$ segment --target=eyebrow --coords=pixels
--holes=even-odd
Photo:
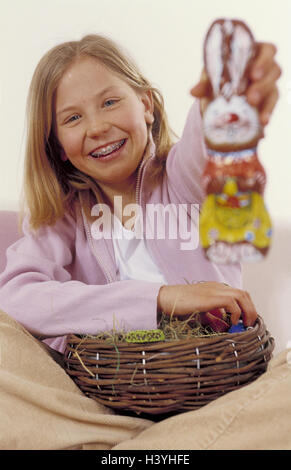
[[[107,87],[106,87],[100,92],[95,95],[97,97],[101,97],[108,92],[114,89],[117,89],[117,87],[116,85],[112,85]],[[56,116],[59,116],[64,113],[76,108],[76,105],[71,105],[67,106],[56,113]]]

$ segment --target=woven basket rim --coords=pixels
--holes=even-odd
[[[193,344],[202,345],[210,345],[219,342],[223,339],[232,341],[235,339],[244,341],[250,336],[254,336],[261,329],[265,327],[264,322],[261,316],[258,316],[254,325],[254,326],[241,332],[227,333],[229,332],[221,333],[214,333],[209,335],[193,337],[184,339],[176,339],[151,342],[137,343],[131,343],[124,341],[109,341],[110,337],[107,339],[98,339],[91,335],[76,334],[72,333],[67,336],[67,344],[80,344],[85,345],[89,343],[93,343],[97,346],[101,345],[105,348],[111,348],[114,346],[122,349],[127,348],[130,350],[137,349],[155,349],[158,347],[162,348],[166,343],[168,348],[169,347],[173,346],[173,348],[178,345],[183,346],[188,344],[192,346]]]

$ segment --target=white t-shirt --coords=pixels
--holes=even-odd
[[[154,262],[147,248],[145,239],[138,236],[139,230],[138,231],[139,218],[137,217],[133,230],[129,230],[124,227],[118,217],[113,215],[113,226],[112,233],[115,256],[120,276],[120,280],[140,280],[152,282],[160,282],[166,285],[166,280]]]

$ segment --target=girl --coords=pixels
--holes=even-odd
[[[178,221],[179,232],[175,238],[168,234],[160,239],[147,210],[151,206],[181,209],[197,231],[193,204],[201,204],[203,197],[200,182],[205,160],[199,101],[195,101],[189,113],[182,138],[174,144],[165,113],[161,95],[142,75],[134,63],[126,57],[112,41],[96,35],[89,35],[78,41],[61,44],[48,52],[39,63],[33,76],[28,99],[28,130],[25,169],[25,195],[29,214],[23,221],[24,237],[7,250],[7,267],[0,277],[0,307],[38,338],[46,339],[54,349],[63,352],[67,333],[93,334],[113,329],[156,329],[159,312],[182,316],[198,311],[221,307],[231,313],[232,324],[236,324],[242,315],[245,326],[253,325],[257,313],[249,294],[242,290],[240,265],[217,266],[206,260],[200,247],[191,238],[192,248],[182,249],[186,237],[181,214]],[[276,81],[281,71],[274,61],[275,47],[262,43],[250,76],[249,99],[260,108],[262,124],[266,123],[277,99]],[[201,99],[207,96],[208,81],[205,75],[191,92]],[[100,207],[104,217],[107,207],[114,216],[113,228],[104,218],[99,226],[95,216],[101,217]],[[132,203],[142,209],[136,218],[132,218]],[[139,230],[152,236],[136,237]],[[119,209],[115,210],[116,199],[120,202]],[[128,229],[128,222],[133,223],[133,230]]]

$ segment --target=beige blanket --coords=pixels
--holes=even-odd
[[[83,395],[74,383],[41,343],[29,334],[25,329],[3,312],[0,311],[0,449],[52,449],[101,449],[124,450],[143,449],[147,450],[246,449],[291,449],[291,350],[286,350],[271,361],[268,371],[253,383],[239,390],[230,393],[198,410],[180,414],[157,423],[136,417],[120,416]]]

